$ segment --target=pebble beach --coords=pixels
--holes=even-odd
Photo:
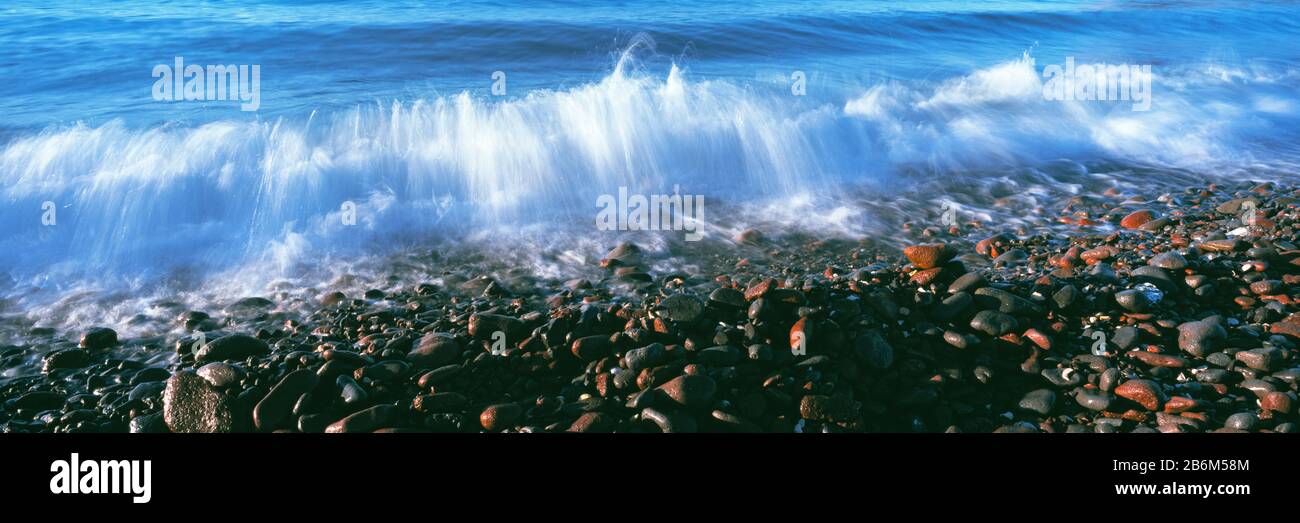
[[[4,328],[18,342],[0,348],[0,427],[6,432],[1047,432],[1295,432],[1297,416],[1300,256],[1297,187],[1271,182],[1212,182],[1171,191],[1101,190],[1070,196],[1032,209],[1011,227],[962,217],[954,222],[920,211],[899,217],[892,242],[745,229],[693,252],[687,243],[654,250],[632,241],[609,242],[605,256],[587,263],[591,277],[570,279],[519,277],[509,269],[477,272],[469,265],[432,262],[427,281],[367,289],[311,289],[313,300],[278,301],[276,292],[231,301],[219,309],[174,311],[161,335],[133,339],[104,326],[71,332],[8,321]]]

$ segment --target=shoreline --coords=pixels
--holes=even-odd
[[[637,244],[616,245],[598,264],[605,277],[526,287],[486,276],[349,295],[327,291],[304,319],[282,319],[273,300],[250,296],[219,311],[185,311],[175,321],[184,334],[142,344],[135,353],[155,363],[123,358],[116,348],[134,343],[107,329],[51,334],[41,374],[0,380],[0,424],[6,432],[426,431],[431,432],[1180,432],[1296,430],[1299,318],[1294,298],[1300,277],[1295,188],[1271,183],[1211,184],[1168,194],[1124,195],[1117,191],[1077,196],[1022,220],[1052,227],[1054,234],[928,216],[901,224],[903,251],[873,240],[820,239],[798,235],[773,240],[754,229],[736,235],[734,249],[683,258],[704,267],[698,273],[654,271]],[[33,357],[31,346],[0,347],[3,370]]]

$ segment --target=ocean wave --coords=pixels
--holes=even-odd
[[[833,208],[841,187],[874,186],[898,190],[901,172],[959,173],[1030,166],[1063,158],[1079,161],[1098,159],[1210,171],[1268,160],[1249,145],[1279,132],[1278,123],[1295,120],[1294,98],[1264,82],[1264,90],[1238,89],[1236,98],[1199,99],[1190,76],[1237,78],[1212,67],[1190,67],[1179,73],[1178,89],[1156,89],[1151,111],[1135,112],[1124,102],[1060,102],[1042,97],[1043,79],[1030,55],[936,82],[881,82],[846,96],[795,96],[787,86],[693,79],[676,65],[663,77],[637,69],[629,51],[612,72],[597,82],[502,100],[461,94],[264,121],[223,120],[192,126],[173,124],[141,129],[116,121],[95,127],[79,124],[14,138],[0,149],[0,181],[8,203],[0,213],[0,265],[19,279],[52,274],[218,269],[269,259],[282,270],[319,253],[375,252],[491,228],[518,228],[533,223],[591,224],[596,196],[624,188],[650,194],[672,193],[674,187],[718,202],[811,201]],[[355,211],[356,225],[344,224],[345,203]],[[51,203],[57,224],[42,223]]]

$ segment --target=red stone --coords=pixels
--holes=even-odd
[[[1080,255],[1086,264],[1091,265],[1103,260],[1109,259],[1119,253],[1118,249],[1112,246],[1107,245],[1103,245],[1083,252]]]
[[[812,324],[807,317],[802,317],[792,325],[789,335],[789,345],[792,350],[796,350],[802,349],[806,352],[812,341]]]
[[[942,272],[942,267],[933,267],[935,268],[926,269],[917,271],[911,275],[910,280],[915,284],[919,286],[926,286],[933,282]]]
[[[498,404],[489,406],[483,410],[480,416],[480,422],[483,428],[489,431],[499,431],[512,426],[522,413],[522,407],[515,404]]]
[[[1160,354],[1136,350],[1129,352],[1130,356],[1148,365],[1156,367],[1185,368],[1189,366],[1189,361],[1184,358],[1177,356],[1164,354]]]
[[[1168,399],[1163,408],[1166,413],[1182,413],[1202,406],[1201,403],[1193,399],[1181,396],[1173,396]]]
[[[937,267],[949,261],[955,254],[950,248],[943,244],[926,244],[924,245],[917,245],[908,247],[904,249],[904,254],[912,264],[921,269],[929,269]]]
[[[762,296],[775,287],[775,280],[771,278],[766,278],[754,283],[747,288],[744,293],[744,298],[748,301],[752,301]]]
[[[1009,243],[1009,239],[1000,233],[980,241],[976,245],[976,253],[994,258],[1001,254],[1005,246]]]
[[[598,412],[587,412],[574,421],[567,430],[569,432],[583,433],[604,432],[608,432],[608,428],[611,423],[607,416]]]
[[[1284,415],[1292,413],[1295,409],[1295,402],[1288,393],[1274,391],[1267,393],[1260,401],[1261,408],[1267,411],[1277,412]]]
[[[1127,229],[1135,229],[1148,222],[1156,218],[1149,210],[1140,210],[1129,214],[1120,221],[1120,225]]]
[[[1115,389],[1116,395],[1130,400],[1140,405],[1144,408],[1150,411],[1159,411],[1164,401],[1164,396],[1155,382],[1143,379],[1133,379],[1125,382]]]
[[[1050,337],[1035,328],[1030,328],[1024,332],[1024,337],[1027,338],[1037,346],[1045,350],[1051,350],[1052,344]]]

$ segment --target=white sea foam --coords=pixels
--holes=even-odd
[[[60,127],[13,139],[0,148],[0,271],[14,278],[6,293],[27,308],[55,302],[66,317],[103,313],[66,294],[72,289],[143,291],[180,280],[241,282],[242,287],[215,293],[233,296],[287,276],[306,286],[346,274],[357,260],[445,240],[498,241],[544,253],[526,263],[540,274],[561,278],[617,240],[591,230],[595,197],[625,187],[646,193],[684,192],[703,195],[712,207],[704,227],[724,239],[753,224],[851,237],[879,233],[880,213],[892,212],[885,203],[866,207],[846,196],[857,190],[904,193],[917,176],[939,173],[954,180],[1000,173],[968,187],[978,193],[984,184],[1013,186],[1019,198],[1034,198],[1043,181],[1033,172],[1045,162],[1102,160],[1208,171],[1268,164],[1250,145],[1278,130],[1257,118],[1262,113],[1294,119],[1294,98],[1259,79],[1270,90],[1238,98],[1197,99],[1187,89],[1190,79],[1164,90],[1158,75],[1151,111],[1136,113],[1095,103],[1044,101],[1031,56],[929,83],[888,82],[865,86],[848,96],[813,99],[731,81],[694,79],[676,66],[663,78],[637,72],[627,58],[598,82],[500,101],[463,94],[266,121],[251,119],[137,129],[120,122]],[[969,217],[988,217],[987,203],[947,194]],[[1240,74],[1188,67],[1198,77],[1238,81]],[[41,222],[43,203],[54,202],[58,224],[49,227]],[[354,205],[355,225],[343,220],[345,202]]]

